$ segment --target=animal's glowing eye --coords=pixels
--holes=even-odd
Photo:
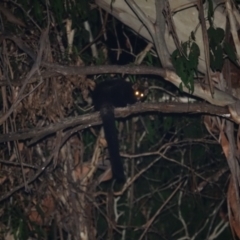
[[[139,91],[136,91],[135,94],[137,97],[139,95]]]
[[[144,97],[144,95],[145,94],[141,93],[141,97]]]

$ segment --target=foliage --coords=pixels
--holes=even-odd
[[[224,61],[223,55],[224,51],[223,50],[222,43],[225,34],[223,29],[219,28],[216,29],[212,27],[211,26],[208,30],[209,43],[210,53],[210,65],[212,69],[212,70],[216,70],[220,71],[222,68]]]
[[[176,69],[176,73],[181,77],[182,82],[179,87],[182,89],[182,84],[183,82],[184,86],[188,88],[190,93],[194,93],[194,77],[197,71],[198,61],[198,59],[200,55],[200,51],[198,45],[194,42],[190,40],[181,45],[182,47],[182,52],[178,49],[175,50],[172,54],[171,58],[173,65]]]

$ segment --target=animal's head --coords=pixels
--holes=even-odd
[[[134,95],[137,101],[144,101],[146,99],[148,92],[148,86],[144,86],[147,84],[143,84],[145,85],[138,83],[140,82],[138,82],[134,84],[133,87],[134,91]]]

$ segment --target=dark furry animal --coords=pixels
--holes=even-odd
[[[95,107],[95,110],[100,111],[100,115],[102,119],[105,136],[108,146],[109,153],[113,178],[119,181],[124,181],[125,177],[124,175],[124,171],[119,152],[119,145],[117,129],[116,130],[115,124],[114,107],[124,107],[130,104],[133,104],[141,98],[143,94],[136,90],[134,90],[132,84],[121,79],[111,80],[107,80],[97,84],[92,96],[93,98],[93,103]]]

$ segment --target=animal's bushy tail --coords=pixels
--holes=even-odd
[[[119,152],[119,143],[117,130],[115,124],[114,108],[112,105],[106,104],[101,107],[100,112],[101,117],[103,122],[103,126],[105,134],[105,137],[108,145],[108,149],[110,157],[111,166],[113,177],[114,178],[119,181],[124,181],[125,178],[124,173],[123,164],[122,164]]]

